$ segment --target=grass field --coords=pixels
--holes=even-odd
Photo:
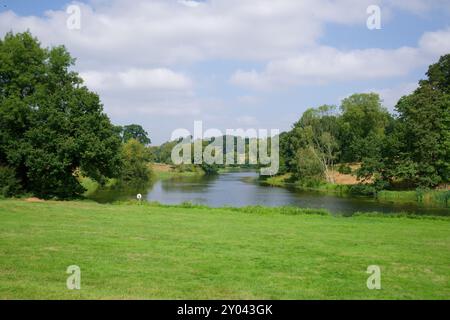
[[[281,214],[290,210],[273,209],[220,209],[173,207],[123,204],[119,205],[101,205],[90,202],[55,202],[33,203],[17,200],[1,200],[0,205],[0,299],[7,299],[221,299],[450,299],[450,220],[373,217],[362,216],[347,218],[313,214]],[[81,267],[81,290],[67,290],[66,285],[66,268],[72,264]],[[381,290],[368,290],[366,286],[368,265],[381,266]]]

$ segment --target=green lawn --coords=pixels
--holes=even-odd
[[[258,213],[250,213],[243,210],[122,205],[101,205],[89,202],[61,202],[29,203],[17,200],[2,200],[0,204],[0,299],[92,299],[348,299],[365,298],[370,299],[450,299],[450,220],[368,217],[361,216],[349,218],[314,215],[285,215],[276,210],[262,210]],[[368,265],[380,265],[382,272],[382,290],[368,290],[366,285]],[[66,267],[77,264],[81,269],[81,291],[66,289]]]

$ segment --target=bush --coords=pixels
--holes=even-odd
[[[15,171],[13,168],[2,166],[0,166],[0,196],[5,197],[10,197],[19,194],[21,189],[19,179],[17,179]]]
[[[366,184],[358,184],[350,187],[350,194],[356,195],[369,196],[374,196],[377,194],[377,190],[374,186]]]
[[[338,172],[341,174],[346,174],[348,175],[352,173],[352,169],[347,165],[344,164],[340,164],[338,168]]]

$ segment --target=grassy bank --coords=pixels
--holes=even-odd
[[[408,203],[420,203],[426,205],[433,206],[435,205],[445,207],[450,207],[450,190],[433,190],[423,191],[419,190],[411,191],[389,191],[381,191],[377,193],[377,198],[381,201],[386,201]]]
[[[332,184],[324,182],[320,183],[303,183],[296,181],[292,181],[292,174],[283,174],[285,175],[275,176],[265,179],[262,183],[269,186],[280,187],[290,187],[295,188],[301,190],[326,192],[342,194],[348,194],[350,190],[351,185]]]
[[[418,204],[433,207],[450,207],[450,190],[423,190],[397,191],[383,190],[376,193],[374,196],[378,201],[383,202],[407,203]],[[344,195],[359,195],[352,189],[352,185],[345,184],[319,183],[303,183],[296,181],[292,181],[291,173],[268,178],[261,183],[271,186],[282,187],[292,187],[301,190],[326,192]]]
[[[151,163],[153,164],[149,164],[152,174],[152,178],[155,180],[165,180],[178,177],[188,177],[201,176],[205,174],[200,168],[194,167],[179,167],[163,164]],[[84,196],[88,197],[95,193],[100,187],[99,183],[88,177],[80,176],[79,180],[81,184],[86,190]],[[115,186],[118,183],[116,179],[109,179],[105,186],[106,188]]]
[[[154,163],[156,164],[151,164],[151,168],[154,178],[160,180],[165,180],[178,177],[190,177],[201,176],[205,174],[201,169],[195,166],[174,166],[166,164],[160,164]]]
[[[0,299],[13,298],[85,299],[90,298],[115,299],[159,299],[163,298],[210,299],[216,298],[233,299],[360,299],[450,299],[450,220],[393,218],[360,216],[349,218],[335,218],[319,210],[253,208],[233,209],[212,209],[194,206],[104,205],[88,202],[55,202],[31,203],[15,200],[0,200]],[[81,291],[66,290],[66,268],[72,264],[81,267]],[[380,265],[382,272],[382,290],[367,290],[367,266]]]

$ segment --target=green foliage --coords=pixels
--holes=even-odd
[[[338,171],[340,174],[344,174],[348,175],[352,173],[352,170],[348,165],[344,164],[340,164],[338,167]]]
[[[430,66],[426,74],[428,79],[424,80],[421,80],[420,83],[421,86],[425,86],[429,85],[435,90],[440,91],[444,93],[450,94],[450,54],[446,54],[448,55],[441,56],[438,62]]]
[[[325,179],[333,184],[332,177],[327,173],[332,170],[335,162],[362,162],[361,168],[356,172],[359,179],[366,182],[372,182],[371,186],[354,186],[353,193],[361,194],[373,194],[380,190],[392,186],[408,188],[425,187],[434,187],[442,183],[449,183],[450,177],[450,54],[440,58],[438,63],[431,65],[427,73],[428,79],[420,81],[420,87],[413,93],[400,99],[396,107],[397,117],[392,117],[382,105],[378,93],[355,94],[343,100],[340,107],[341,115],[334,114],[332,105],[307,110],[290,131],[280,135],[280,154],[281,174],[291,172],[303,184],[310,180]],[[351,173],[345,166],[340,166],[339,173]]]
[[[149,166],[149,162],[151,157],[149,150],[141,143],[134,139],[129,139],[128,142],[123,145],[121,155],[122,153],[123,164],[122,171],[120,179],[123,184],[130,185],[140,185],[145,184],[149,182],[151,178],[151,170]]]
[[[218,173],[219,167],[218,165],[212,164],[202,163],[200,166],[202,170],[203,170],[206,175],[214,175]]]
[[[300,120],[294,124],[293,130],[289,133],[288,137],[282,137],[281,150],[281,158],[288,156],[292,156],[292,151],[282,150],[286,148],[292,148],[297,151],[293,155],[291,162],[287,165],[286,161],[282,161],[286,167],[286,164],[298,179],[309,180],[319,180],[326,178],[327,182],[333,182],[329,172],[333,167],[339,153],[337,140],[338,128],[338,124],[334,106],[325,105],[315,109],[307,109]]]
[[[23,190],[44,198],[56,197],[69,198],[82,194],[83,190],[76,177],[76,171],[80,168],[83,174],[101,182],[107,177],[116,176],[120,168],[120,138],[104,112],[98,96],[82,85],[82,80],[77,73],[70,71],[75,61],[63,46],[50,49],[41,48],[40,43],[27,32],[18,34],[8,33],[0,43],[0,164],[6,165],[14,169]]]
[[[349,190],[350,194],[354,195],[369,196],[374,196],[377,194],[377,190],[376,189],[373,185],[367,184],[359,184],[351,186]]]
[[[429,78],[420,82],[420,87],[413,93],[400,99],[396,107],[398,116],[389,135],[382,140],[379,156],[373,155],[365,159],[358,175],[369,178],[371,175],[390,184],[400,184],[407,187],[433,187],[443,182],[448,182],[450,178],[450,93],[448,78],[450,63],[450,55],[445,55],[437,64],[431,65],[427,74]]]
[[[391,117],[386,109],[382,107],[379,95],[374,93],[355,94],[343,100],[341,106],[342,115],[339,119],[340,131],[340,140],[341,160],[347,162],[355,162],[360,161],[365,157],[376,155],[380,144]]]
[[[130,139],[134,139],[138,141],[144,145],[148,145],[151,144],[151,140],[148,135],[148,134],[142,127],[142,126],[135,124],[131,124],[120,128],[122,133],[122,138],[123,142],[127,143]]]
[[[16,178],[16,174],[14,169],[9,167],[0,166],[0,196],[3,197],[10,197],[19,193],[21,188],[20,183],[20,181]]]
[[[324,175],[324,171],[322,165],[316,155],[315,151],[312,146],[301,149],[299,149],[296,156],[297,161],[296,166],[294,169],[294,176],[298,179],[304,181],[319,181],[323,179]]]
[[[179,143],[178,139],[173,141],[169,141],[165,143],[160,146],[150,147],[151,152],[153,161],[157,163],[172,164],[171,155],[173,148]]]

